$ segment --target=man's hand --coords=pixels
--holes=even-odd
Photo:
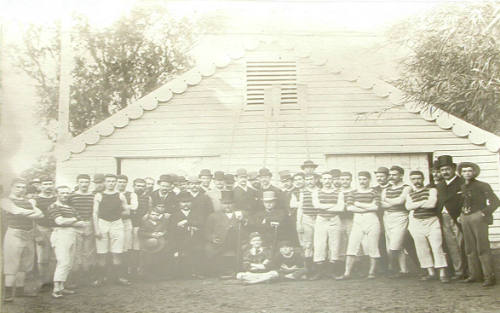
[[[84,221],[78,221],[74,223],[73,226],[78,227],[85,227],[86,225]]]
[[[97,239],[102,239],[102,235],[100,231],[101,230],[95,230],[94,235]]]
[[[185,225],[186,225],[188,221],[187,220],[183,220],[177,223],[178,228],[179,227],[185,227]]]
[[[304,233],[304,226],[303,228],[302,224],[297,224],[296,227],[297,233],[302,233],[300,234]]]
[[[243,219],[243,215],[241,211],[234,211],[234,212],[236,219],[241,220]]]
[[[270,223],[271,227],[275,228],[279,227],[280,223],[278,222],[272,222]]]
[[[190,226],[189,229],[191,231],[197,231],[200,229],[198,227],[194,226]]]
[[[215,238],[211,241],[215,244],[220,244],[221,242],[220,238]]]

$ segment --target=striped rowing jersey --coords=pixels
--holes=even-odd
[[[33,219],[24,216],[7,213],[6,215],[8,227],[28,231],[33,229],[34,225]],[[33,210],[32,204],[25,198],[19,199],[10,197],[9,199],[18,207],[28,210]]]
[[[73,208],[67,205],[60,203],[57,202],[50,205],[48,211],[49,217],[53,222],[56,227],[73,227],[73,225],[58,225],[54,222],[57,217],[72,218],[77,218],[77,220],[80,220],[80,218],[77,211]]]
[[[302,211],[304,215],[313,216],[311,217],[316,217],[319,212],[319,210],[315,208],[313,204],[312,197],[314,191],[306,188],[305,188],[301,191],[302,205]]]
[[[86,194],[75,192],[70,197],[68,202],[70,206],[74,208],[78,213],[80,217],[83,221],[90,221],[92,218],[93,209],[94,193],[88,193]]]
[[[404,184],[398,187],[389,186],[389,187],[385,189],[386,193],[386,198],[390,199],[394,199],[395,198],[400,197],[403,192],[403,190],[409,185]],[[394,205],[387,209],[387,211],[402,211],[406,212],[406,209],[404,204],[399,204],[401,205]]]
[[[340,190],[334,190],[330,192],[326,192],[323,190],[319,190],[318,195],[318,199],[320,203],[336,205],[339,199]],[[324,210],[319,210],[318,215],[325,218],[332,217],[338,215],[339,212],[335,212]]]
[[[39,195],[34,198],[36,202],[36,207],[40,209],[44,215],[45,216],[41,219],[36,220],[36,224],[37,224],[44,227],[53,227],[54,225],[52,221],[51,221],[49,217],[48,210],[49,206],[53,203],[58,199],[54,196],[47,197],[43,197]]]
[[[412,190],[409,194],[410,197],[413,202],[416,202],[428,200],[430,195],[430,189],[432,188],[426,187],[423,189],[418,191],[414,190]],[[437,216],[437,212],[436,208],[419,208],[414,210],[413,215],[414,218],[422,219]]]
[[[356,202],[367,203],[367,204],[371,203],[375,200],[376,205],[380,207],[380,196],[378,192],[372,188],[368,189],[370,190],[364,191],[355,190],[349,193],[349,197],[345,200],[347,205],[353,205],[355,201]]]

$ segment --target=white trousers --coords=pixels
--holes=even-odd
[[[347,250],[347,255],[355,256],[359,254],[360,246],[363,248],[364,253],[369,255],[372,258],[379,258],[380,256],[379,246],[380,228],[381,230],[379,219],[375,212],[371,212],[367,213],[354,213],[352,228],[349,238]]]
[[[54,250],[57,262],[54,274],[54,281],[61,282],[65,282],[73,266],[76,248],[77,232],[76,228],[70,227],[57,227],[52,231],[51,238],[51,244]]]
[[[331,262],[340,260],[341,256],[340,250],[341,246],[342,228],[342,224],[339,216],[328,217],[324,217],[317,215],[316,222],[314,228],[314,256],[313,258],[314,262],[322,262],[328,259]]]
[[[446,254],[443,249],[443,241],[440,223],[438,217],[433,217],[421,219],[415,218],[411,215],[409,219],[409,225],[408,229],[414,240],[418,258],[422,268],[443,268],[447,266]]]

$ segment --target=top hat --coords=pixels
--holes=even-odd
[[[316,164],[311,160],[307,160],[301,165],[301,169],[304,169],[306,167],[311,167],[316,168],[319,166]]]
[[[199,174],[198,177],[205,176],[213,177],[212,176],[211,171],[208,169],[202,169]]]
[[[284,170],[279,172],[280,180],[282,181],[286,181],[291,179],[292,177],[291,173],[287,170]]]
[[[452,156],[448,155],[442,155],[437,158],[437,169],[438,169],[444,166],[452,166],[452,167],[456,166],[455,162],[454,164]]]
[[[228,191],[225,190],[221,191],[221,197],[220,202],[224,204],[230,204],[234,202],[233,193],[233,191]]]
[[[227,184],[234,184],[235,180],[234,179],[234,175],[230,174],[224,174],[224,182]]]
[[[190,193],[186,191],[182,191],[177,195],[179,202],[191,202],[193,198],[191,194]]]
[[[457,171],[460,176],[461,176],[461,170],[464,168],[469,167],[473,168],[474,174],[474,178],[480,175],[480,168],[476,163],[470,162],[462,162],[458,164]]]
[[[389,173],[389,169],[386,167],[380,167],[374,172],[375,174],[380,173],[388,175]]]
[[[272,177],[272,174],[269,169],[265,168],[263,168],[259,170],[259,177],[263,176]]]
[[[276,195],[274,191],[264,191],[263,194],[263,198],[262,196],[263,201],[271,201],[277,199]]]
[[[160,177],[157,182],[159,185],[162,182],[174,183],[175,182],[175,178],[171,175],[163,174],[164,175],[160,175]]]
[[[213,179],[216,180],[224,180],[224,172],[220,171],[216,171],[214,174]]]

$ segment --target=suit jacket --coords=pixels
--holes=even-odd
[[[221,208],[221,203],[220,201],[222,192],[216,188],[215,188],[206,193],[206,194],[210,199],[212,203],[213,212],[214,211],[219,211],[223,208]]]
[[[204,230],[205,238],[207,242],[206,247],[207,256],[211,257],[226,250],[236,250],[236,245],[238,226],[239,221],[234,216],[230,219],[223,211],[216,211],[208,216]]]
[[[246,191],[242,188],[240,186],[236,186],[233,190],[234,206],[235,211],[242,211],[244,215],[249,221],[252,220],[255,213],[261,210],[261,208],[258,204],[258,194],[256,190],[249,187],[248,186]]]
[[[172,190],[172,192],[168,192],[166,197],[164,198],[163,199],[160,195],[160,190],[156,190],[151,193],[151,198],[152,208],[156,207],[157,204],[162,203],[164,204],[166,212],[172,214],[178,210],[178,206],[179,204],[177,196]]]
[[[459,194],[461,187],[464,183],[464,178],[457,176],[448,186],[445,181],[440,182],[436,187],[438,191],[438,197],[437,212],[441,213],[445,206],[449,214],[455,221],[460,216],[463,201],[463,197]]]
[[[203,231],[202,227],[204,218],[201,212],[194,210],[192,207],[189,213],[186,217],[180,209],[179,209],[172,214],[169,219],[169,232],[173,241],[175,246],[180,249],[192,248],[192,246],[201,242],[203,238]],[[179,221],[180,222],[187,219],[187,223],[182,227],[178,226]],[[196,231],[191,231],[191,227],[195,227],[199,229]]]
[[[213,205],[211,200],[207,194],[200,190],[200,192],[195,196],[197,197],[193,197],[192,204],[192,209],[198,211],[201,215],[203,218],[203,223],[205,222],[207,217],[212,213],[213,213]]]
[[[493,214],[500,204],[500,201],[488,183],[482,182],[474,179],[468,184],[463,184],[461,187],[461,195],[464,199],[464,203],[463,209],[470,211],[470,213],[481,211],[485,214],[488,224],[493,224]],[[468,212],[463,212],[466,214]]]

